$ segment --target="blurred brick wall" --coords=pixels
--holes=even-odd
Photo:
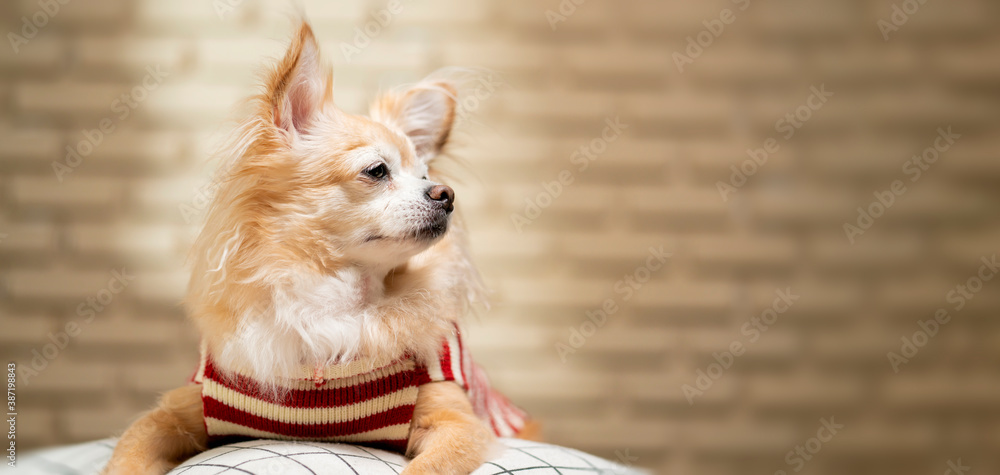
[[[343,50],[387,3],[304,1],[337,76],[336,97],[344,109],[358,112],[379,89],[412,80],[443,66],[482,66],[502,76],[470,86],[461,153],[478,175],[455,187],[483,273],[494,290],[492,308],[473,328],[475,351],[501,388],[544,421],[549,440],[668,473],[859,473],[941,474],[960,461],[973,475],[1000,472],[1000,328],[997,283],[969,281],[999,248],[1000,5],[989,0],[831,1],[806,0],[598,1],[410,0],[349,62]],[[2,2],[3,33],[22,32],[22,15],[47,22],[25,45],[0,45],[0,343],[2,356],[25,367],[47,365],[20,386],[22,448],[106,437],[120,430],[160,392],[183,383],[195,366],[196,338],[177,305],[186,282],[182,259],[197,227],[199,195],[213,168],[205,163],[211,138],[225,132],[233,105],[249,92],[262,57],[280,54],[289,28],[281,2],[245,0],[71,0],[49,19],[35,0]],[[910,162],[948,128],[961,136],[921,163]],[[867,231],[849,238],[845,222],[860,228],[858,206],[879,214]],[[935,336],[925,339],[918,333],[940,308],[948,313]],[[827,443],[815,438],[825,419],[845,426]],[[778,290],[798,296],[785,312],[769,311]],[[888,203],[894,179],[907,188],[880,214],[875,191]],[[766,163],[754,167],[746,150],[771,148]],[[87,157],[67,159],[67,145],[89,153],[85,140],[97,143]],[[661,268],[648,249],[662,247],[670,255]],[[922,343],[914,357],[901,338]],[[894,371],[889,351],[907,358]],[[108,282],[123,269],[128,286]],[[114,100],[132,91],[135,107]],[[741,184],[739,166],[753,173]],[[819,89],[834,95],[809,99]],[[606,321],[594,312],[608,306]]]

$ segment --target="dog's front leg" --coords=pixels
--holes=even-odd
[[[145,414],[128,428],[119,441],[103,474],[108,475],[162,475],[189,457],[206,449],[207,437],[204,425],[200,385],[189,385],[165,393],[161,398],[157,408]]]
[[[474,413],[471,404],[463,390],[453,382],[435,382],[420,386],[411,427],[407,455],[415,458],[403,470],[402,475],[435,474],[446,475],[469,474],[484,462],[488,453],[496,442],[494,435]]]

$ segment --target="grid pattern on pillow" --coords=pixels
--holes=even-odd
[[[258,475],[281,474],[286,475],[309,474],[398,474],[409,460],[399,454],[379,449],[336,443],[265,440],[253,440],[218,447],[193,457],[171,471],[169,475],[220,475],[251,474]],[[572,449],[547,444],[516,439],[500,439],[506,450],[477,469],[472,475],[495,475],[521,473],[544,474],[592,474],[639,475],[643,472]],[[0,474],[36,475],[57,473],[63,475],[97,475],[109,459],[115,443],[114,438],[46,450],[23,456],[16,469],[0,469]]]

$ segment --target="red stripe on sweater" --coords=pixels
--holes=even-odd
[[[218,372],[209,358],[206,364],[204,378],[218,383],[229,389],[251,397],[287,407],[306,408],[337,407],[367,401],[415,385],[414,371],[402,371],[395,374],[355,385],[339,388],[300,390],[286,390],[282,400],[274,401],[258,382],[239,374],[229,375]]]
[[[439,359],[442,373],[445,381],[454,381],[454,374],[451,368],[451,354],[449,342],[446,338],[442,344],[442,351]]]
[[[307,424],[287,423],[258,416],[229,406],[206,395],[203,399],[205,413],[215,418],[259,430],[290,437],[307,438],[320,438],[333,437],[361,433],[399,424],[410,424],[415,405],[405,405],[396,407],[383,412],[351,421],[317,424]]]
[[[406,451],[408,441],[405,439],[386,439],[388,440],[357,442],[350,442],[353,444],[377,448],[403,453]],[[233,435],[227,435],[223,436],[208,436],[208,447],[216,447],[244,441],[257,439],[256,437]]]

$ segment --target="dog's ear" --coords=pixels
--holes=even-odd
[[[293,134],[300,134],[307,130],[324,101],[332,98],[332,84],[322,63],[319,48],[309,24],[302,22],[284,57],[271,72],[265,85],[267,102],[271,109],[271,118],[276,126]]]
[[[426,162],[438,154],[445,145],[451,132],[455,114],[457,93],[455,87],[446,82],[432,82],[415,86],[406,91],[382,94],[372,105],[370,114],[373,119],[400,130],[409,137],[415,148],[417,157]]]

